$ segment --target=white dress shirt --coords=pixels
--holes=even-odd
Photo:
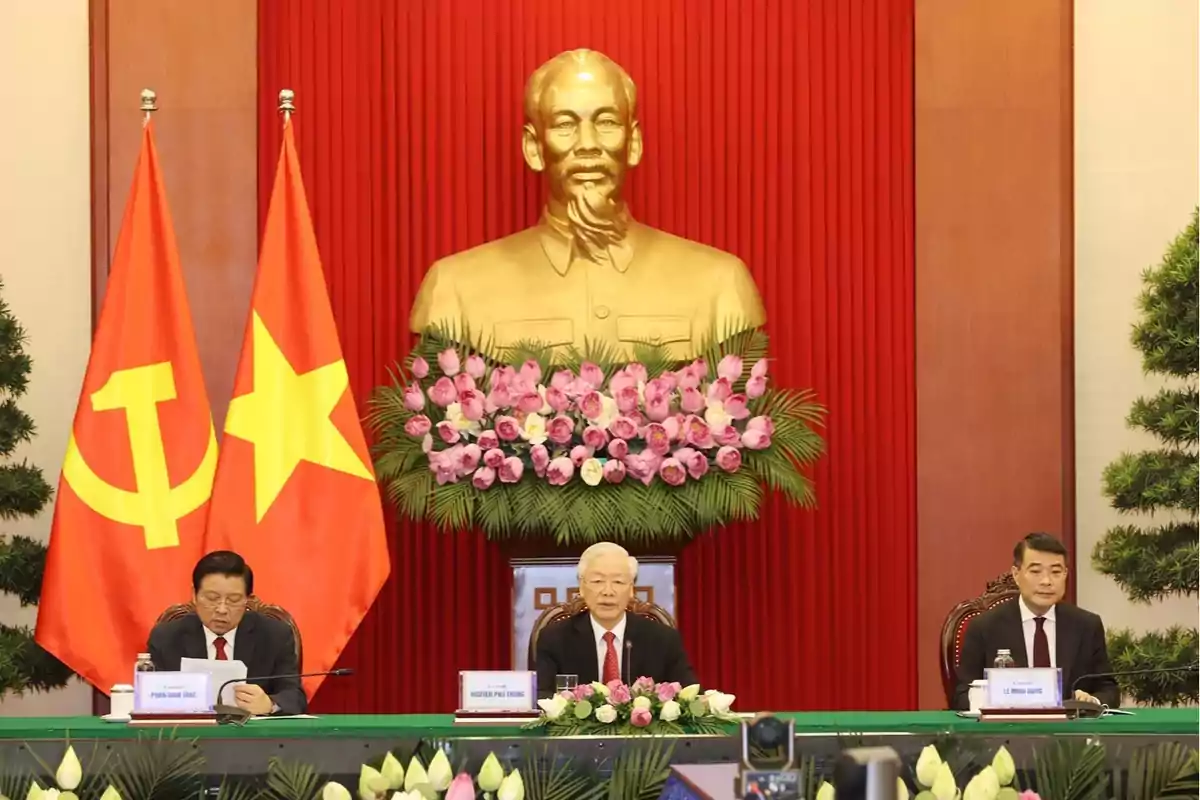
[[[214,661],[217,657],[215,642],[218,635],[206,627],[202,626],[206,640],[207,650],[207,658]],[[235,628],[219,636],[225,640],[225,652],[227,660],[234,660],[234,645],[236,632]]]
[[[1027,606],[1023,598],[1018,599],[1026,648],[1027,664],[1032,667],[1034,660],[1034,639],[1037,627],[1036,619],[1037,615]],[[1047,640],[1051,667],[1057,667],[1056,638],[1056,623],[1055,608],[1051,607],[1044,615],[1043,627]]]
[[[608,631],[591,616],[591,622],[597,646],[598,670],[597,675],[602,682],[604,675],[604,664],[607,652],[607,644],[604,640],[604,636]],[[613,643],[617,655],[618,675],[623,677],[623,655],[624,637],[626,625],[626,616],[622,614],[621,618],[611,630],[615,637]]]

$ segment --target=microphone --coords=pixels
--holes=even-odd
[[[625,651],[623,663],[626,678],[625,683],[626,686],[631,686],[633,681],[632,677],[633,673],[631,663],[632,642],[627,635],[625,643]]]
[[[1103,712],[1104,706],[1090,702],[1074,700],[1074,692],[1083,681],[1096,678],[1117,678],[1141,675],[1200,672],[1200,663],[1194,663],[1190,665],[1136,670],[1126,670],[1092,673],[1081,675],[1071,684],[1070,699],[1065,700],[1063,704],[1065,708],[1077,711],[1081,716],[1090,713],[1096,715]]]
[[[220,700],[225,688],[233,684],[282,679],[300,679],[310,677],[329,676],[333,677],[354,675],[353,668],[340,668],[327,671],[258,676],[244,678],[230,679],[221,684],[217,693],[217,701],[214,707],[214,711],[218,716],[218,722],[242,725],[252,716],[251,712],[234,705],[225,705]]]

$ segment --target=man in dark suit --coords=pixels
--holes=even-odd
[[[286,623],[246,610],[247,601],[253,594],[253,571],[238,554],[228,551],[215,551],[204,556],[194,568],[192,578],[196,613],[156,625],[150,634],[148,649],[156,670],[178,671],[183,657],[200,659],[239,660],[245,664],[251,681],[233,686],[236,706],[257,715],[292,715],[306,712],[307,700],[298,678],[289,678],[255,681],[252,676],[294,674],[299,673],[293,632]]]
[[[1070,699],[1071,689],[1082,675],[1111,672],[1102,620],[1096,614],[1062,603],[1067,579],[1066,549],[1058,539],[1045,533],[1035,533],[1027,536],[1015,546],[1012,573],[1021,594],[1016,601],[1006,602],[976,617],[970,624],[964,639],[958,670],[954,709],[969,709],[968,691],[972,681],[983,678],[985,669],[991,667],[999,649],[1008,649],[1017,667],[1056,667],[1061,669],[1064,699]],[[1074,699],[1104,704],[1114,708],[1120,706],[1120,691],[1114,678],[1089,678],[1080,682],[1074,693]]]
[[[587,609],[574,617],[548,627],[539,636],[536,653],[539,694],[548,696],[554,693],[556,675],[577,675],[580,683],[620,681],[628,684],[643,676],[662,682],[677,682],[684,686],[698,683],[677,631],[656,621],[625,613],[633,595],[638,565],[621,546],[611,543],[599,543],[588,548],[581,557],[577,571],[580,587]]]

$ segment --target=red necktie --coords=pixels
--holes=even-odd
[[[606,643],[607,647],[603,665],[603,673],[602,682],[607,684],[609,681],[620,680],[620,672],[617,653],[614,644],[615,636],[610,630],[604,634],[603,639]]]
[[[1035,617],[1036,627],[1033,646],[1033,667],[1038,668],[1038,667],[1049,668],[1051,664],[1049,651],[1048,638],[1044,629],[1045,617]]]
[[[228,660],[228,656],[226,650],[226,640],[222,637],[215,637],[214,642],[216,656],[216,660]]]

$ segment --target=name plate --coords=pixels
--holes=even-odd
[[[1062,685],[1061,670],[1057,668],[1019,668],[986,669],[987,693],[985,707],[993,709],[1062,708]]]
[[[194,713],[210,711],[210,675],[206,673],[160,672],[138,672],[135,681],[134,713]]]
[[[529,712],[536,709],[537,689],[537,676],[535,671],[460,671],[460,711],[477,712]]]

